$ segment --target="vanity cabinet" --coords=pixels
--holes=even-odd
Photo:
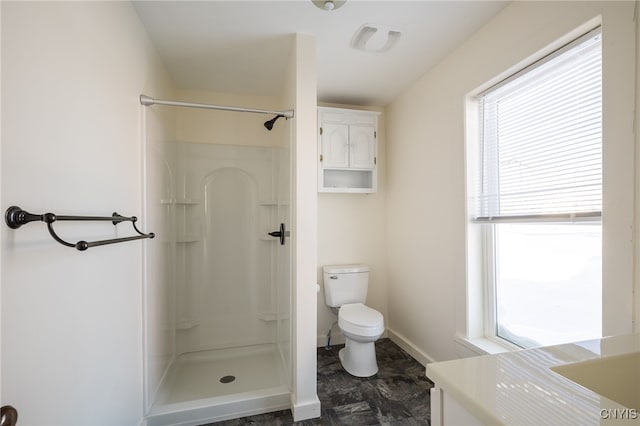
[[[378,112],[324,107],[318,107],[318,150],[319,154],[318,175],[318,192],[343,192],[372,193],[377,191],[377,124]]]
[[[482,426],[483,422],[481,421],[471,413],[460,403],[436,384],[436,386],[430,390],[431,424],[433,426],[461,425],[470,426]]]

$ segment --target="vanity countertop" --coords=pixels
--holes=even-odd
[[[554,372],[551,368],[573,363],[640,352],[640,334],[630,334],[586,341],[448,361],[427,364],[426,375],[485,425],[563,425],[640,424],[640,410],[629,408],[602,396]]]

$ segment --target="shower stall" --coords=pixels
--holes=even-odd
[[[157,231],[158,244],[148,246],[145,253],[145,403],[148,425],[194,425],[283,409],[291,407],[291,245],[287,237],[291,213],[290,154],[292,111],[270,111],[156,100],[141,96],[141,104],[148,106],[155,104],[183,107],[177,113],[175,108],[144,108],[143,112],[146,216]],[[195,141],[188,140],[189,131],[180,132],[181,123],[188,123],[189,129],[206,128],[218,120],[227,132],[213,131]],[[263,125],[259,111],[277,115]],[[227,111],[198,111],[185,107],[223,109]],[[257,135],[261,140],[243,140],[243,136]],[[275,123],[279,116],[286,118]]]

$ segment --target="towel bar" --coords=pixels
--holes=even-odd
[[[28,212],[17,206],[12,206],[7,209],[5,215],[5,221],[11,229],[17,229],[28,223],[36,221],[41,221],[47,224],[48,231],[54,240],[63,245],[69,247],[74,247],[81,252],[91,247],[155,237],[154,233],[145,234],[138,229],[136,225],[137,218],[135,216],[129,217],[122,216],[115,212],[110,216],[106,217],[94,216],[70,216],[56,215],[52,213],[39,214],[33,214]],[[57,221],[111,221],[114,226],[121,222],[126,221],[131,222],[134,229],[139,235],[127,237],[95,241],[89,242],[82,240],[75,243],[70,243],[64,240],[57,235],[53,228],[53,223]]]

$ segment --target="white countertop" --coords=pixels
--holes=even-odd
[[[640,424],[640,419],[633,420],[602,418],[601,409],[623,409],[627,408],[588,389],[579,385],[551,370],[551,367],[606,357],[640,352],[640,334],[631,334],[587,341],[455,360],[428,364],[426,371],[427,376],[462,405],[482,423],[490,425],[561,425]]]

